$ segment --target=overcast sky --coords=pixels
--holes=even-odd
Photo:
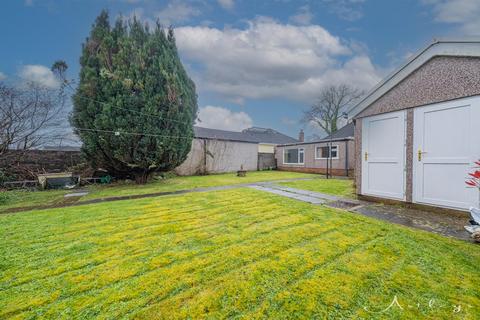
[[[314,1],[288,0],[257,1],[253,0],[178,0],[164,1],[142,0],[72,0],[68,1],[42,0],[5,0],[0,3],[0,80],[25,79],[41,82],[49,86],[56,86],[55,80],[48,69],[55,60],[64,58],[70,67],[69,76],[75,79],[78,75],[81,44],[85,39],[95,18],[103,7],[108,9],[113,20],[119,14],[130,16],[135,14],[147,23],[158,19],[165,24],[175,26],[178,47],[183,62],[198,88],[201,126],[223,129],[240,130],[252,126],[270,127],[293,136],[303,127],[309,135],[317,130],[301,123],[302,112],[312,104],[322,87],[329,84],[346,83],[367,91],[410,56],[437,37],[464,37],[480,33],[480,0],[318,0]]]

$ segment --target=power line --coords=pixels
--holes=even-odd
[[[77,96],[81,98],[81,99],[88,100],[101,104],[106,105],[108,105],[115,108],[124,110],[146,116],[151,117],[156,117],[161,119],[179,123],[184,124],[190,123],[189,122],[177,120],[177,119],[166,118],[158,115],[152,114],[144,113],[140,111],[134,110],[127,108],[118,106],[114,104],[107,104],[107,102],[94,99],[90,97],[84,96],[75,92],[72,92]],[[68,88],[73,91],[75,91],[76,90],[70,86],[72,85],[68,84],[67,83]]]
[[[119,136],[123,134],[127,135],[144,136],[158,137],[175,138],[193,139],[193,137],[183,136],[176,136],[166,135],[156,134],[140,133],[121,131],[105,130],[101,129],[81,128],[79,128],[73,127],[74,130],[85,131],[95,132],[110,133],[114,134],[117,136]]]

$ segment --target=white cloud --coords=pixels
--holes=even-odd
[[[162,24],[171,25],[177,23],[181,23],[185,22],[189,20],[193,17],[201,15],[201,11],[197,8],[191,5],[179,0],[174,0],[166,5],[166,7],[159,11],[155,13],[155,17],[159,19]]]
[[[361,5],[366,1],[364,0],[322,0],[330,7],[330,11],[335,14],[340,18],[349,21],[354,21],[359,19],[363,17],[363,13],[361,9]]]
[[[145,13],[145,9],[141,7],[137,7],[139,8],[136,8],[129,13],[127,17],[129,19],[137,18],[138,20],[143,22],[149,24],[151,27],[156,25],[154,20],[148,17],[147,16]]]
[[[301,25],[306,25],[310,24],[312,19],[313,19],[313,14],[312,14],[308,5],[306,5],[299,8],[296,14],[290,17],[289,20],[293,23]]]
[[[0,81],[2,81],[6,79],[7,77],[4,73],[0,72]]]
[[[324,85],[344,82],[363,89],[368,89],[380,80],[379,73],[369,59],[357,45],[344,43],[319,25],[299,26],[281,24],[270,19],[263,18],[248,22],[246,29],[220,29],[205,27],[182,27],[176,29],[176,38],[180,53],[185,60],[200,65],[194,77],[200,90],[214,92],[223,96],[231,101],[241,102],[246,99],[279,98],[310,103]]]
[[[292,118],[285,117],[284,116],[281,120],[282,123],[288,126],[292,126],[297,125],[301,122],[300,121],[291,119]]]
[[[30,82],[50,88],[55,88],[59,86],[59,82],[52,72],[49,68],[42,65],[25,65],[20,69],[19,74],[20,78],[26,82]]]
[[[234,0],[217,0],[217,1],[221,7],[225,8],[223,9],[232,10],[235,5],[235,4]]]
[[[433,6],[433,9],[435,17],[435,21],[443,23],[458,25],[461,32],[468,35],[480,35],[480,0],[423,0],[424,4]]]
[[[240,131],[247,128],[252,127],[253,121],[247,113],[243,112],[233,112],[226,108],[214,106],[205,106],[207,107],[200,108],[198,118],[196,125],[203,127],[210,128],[234,131]]]

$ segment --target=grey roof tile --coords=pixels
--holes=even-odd
[[[335,132],[332,134],[328,136],[321,140],[339,139],[342,138],[354,137],[354,126],[353,122],[351,122],[339,129]]]
[[[298,142],[297,140],[272,129],[254,127],[238,132],[214,129],[206,128],[195,126],[194,129],[196,138],[200,138],[224,140],[258,143],[278,144],[293,143]]]

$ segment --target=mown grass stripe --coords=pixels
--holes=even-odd
[[[197,231],[199,230],[203,232],[210,231],[214,232],[216,230],[209,230],[214,229],[221,225],[231,222],[235,221],[239,221],[243,219],[247,220],[247,219],[252,217],[243,217],[239,218],[235,217],[227,221],[219,223],[215,223],[207,224],[201,226],[193,227],[189,229],[185,229],[181,231],[175,231],[162,233],[161,237],[167,237],[171,235],[178,235],[182,233],[187,233],[193,231]],[[280,218],[291,216],[288,214],[279,215],[275,214],[269,218],[265,218],[255,223],[266,222],[272,222]],[[106,260],[118,254],[114,252],[112,255],[104,257],[105,261]],[[39,271],[38,266],[33,270],[36,274]],[[144,235],[143,238],[135,238],[131,241],[138,239],[146,239]],[[153,236],[151,237],[160,240],[159,236]],[[78,256],[82,254],[82,252],[77,252]],[[148,252],[148,248],[143,251]],[[258,216],[266,216],[260,214]],[[84,242],[87,239],[83,239]],[[41,260],[41,257],[37,258]]]
[[[265,317],[276,318],[349,317],[370,317],[355,305],[363,302],[360,297],[368,299],[368,306],[374,306],[382,296],[397,292],[402,296],[419,296],[424,299],[430,290],[435,290],[439,301],[453,302],[456,296],[466,303],[463,318],[474,318],[474,311],[480,307],[480,297],[475,285],[480,282],[480,253],[468,244],[354,215],[344,211],[315,206],[253,190],[238,189],[207,194],[186,195],[159,199],[147,199],[73,208],[63,215],[26,213],[1,220],[0,238],[10,241],[0,249],[0,276],[9,281],[0,293],[0,319],[6,314],[21,318],[103,318],[138,317],[191,318],[208,317],[212,318]],[[441,310],[434,313],[406,313],[405,316],[422,315],[439,319],[451,315],[450,311]],[[383,282],[392,289],[375,293],[368,290],[376,281]],[[16,288],[10,285],[33,277],[44,277],[40,280],[32,280]],[[377,235],[383,235],[382,239],[360,247],[362,243]],[[396,272],[388,273],[398,259],[405,259]],[[47,239],[31,239],[43,236],[45,231],[51,233]],[[61,275],[51,277],[50,272],[64,271]],[[335,305],[337,294],[345,301]],[[353,252],[340,256],[349,247]],[[75,228],[75,233],[60,235]],[[10,237],[13,230],[17,245]],[[96,226],[90,219],[103,223]],[[402,316],[393,312],[393,318]],[[352,313],[344,313],[350,307]]]
[[[247,238],[247,240],[248,240],[248,239]]]
[[[306,238],[294,243],[293,245],[284,248],[280,250],[271,252],[265,253],[254,259],[250,261],[237,265],[233,266],[229,266],[231,270],[225,273],[215,274],[215,278],[205,279],[206,284],[210,286],[214,286],[216,281],[218,281],[218,278],[229,276],[231,273],[235,273],[240,272],[244,269],[263,261],[271,259],[273,255],[279,254],[285,251],[291,250],[293,248],[304,245],[308,243],[322,238],[333,232],[337,232],[335,228],[331,228],[322,232],[321,234]],[[154,297],[148,301],[138,308],[147,307],[152,308],[156,304],[158,304],[168,299],[171,299],[178,295],[188,293],[192,291],[195,293],[199,290],[201,284],[197,283],[193,289],[192,284],[188,287],[177,290],[173,289],[167,294],[161,297]],[[126,316],[133,314],[133,311],[121,315],[121,317]],[[144,310],[138,310],[139,313],[146,311]],[[183,303],[185,303],[185,299],[182,299]],[[209,266],[212,267],[213,265]]]
[[[90,230],[94,228],[111,225],[113,223],[117,224],[124,222],[129,222],[134,221],[139,222],[145,219],[154,219],[158,217],[169,217],[161,212],[161,215],[152,215],[156,212],[149,212],[146,214],[144,210],[140,208],[141,209],[133,209],[139,213],[132,217],[131,214],[124,218],[122,214],[119,218],[115,218],[117,213],[110,211],[109,213],[104,219],[96,217],[92,222],[88,222],[82,225],[76,230],[70,230],[67,232],[74,232],[78,230]],[[214,202],[209,203],[209,208],[217,207],[222,209],[222,205],[227,204],[230,206],[238,206],[240,208],[245,203],[242,201],[219,201],[218,203]],[[204,207],[198,206],[189,210],[180,209],[171,212],[171,216],[188,213],[197,214],[198,211],[209,210]],[[11,230],[8,238],[4,238],[7,244],[9,240],[13,243],[18,244],[18,239],[14,236],[22,237],[22,233],[14,232],[16,230]],[[34,241],[41,243],[46,239],[51,238],[56,238],[60,235],[64,236],[68,233],[64,233],[48,234],[44,237],[35,237]],[[259,201],[258,205],[266,204],[269,202]],[[23,232],[27,231],[23,226],[19,225]],[[84,220],[89,217],[80,217],[79,220]],[[63,211],[57,209],[63,216]],[[64,225],[68,224],[65,220]],[[132,208],[136,208],[133,204]],[[256,204],[254,201],[252,205]]]
[[[352,252],[364,246],[373,241],[377,241],[376,235],[368,235],[365,239],[361,240],[361,242],[351,246],[347,246],[345,250],[336,251],[330,256],[327,255],[328,259],[314,264],[311,268],[307,268],[303,271],[301,265],[299,265],[299,269],[302,270],[300,274],[298,274],[293,278],[279,286],[277,290],[270,291],[268,295],[261,298],[257,303],[257,307],[252,308],[248,313],[241,315],[247,318],[253,315],[261,308],[262,303],[270,298],[274,297],[277,294],[283,290],[288,290],[287,288],[294,285],[301,280],[309,277],[311,273],[330,264],[335,262],[343,256]],[[215,286],[215,283],[209,283],[209,286]],[[237,273],[241,273],[241,269],[234,272]],[[182,298],[183,304],[185,304],[185,299]],[[295,247],[293,247],[288,250],[295,249]],[[198,295],[201,295],[196,293],[195,297]],[[191,299],[195,298],[193,296],[192,295]],[[272,258],[270,256],[267,260]],[[235,316],[230,314],[229,316]],[[335,233],[337,236],[338,232]]]
[[[170,222],[164,222],[158,223],[153,224],[148,224],[142,225],[130,226],[126,229],[120,229],[122,230],[115,229],[115,231],[109,231],[110,237],[124,233],[129,233],[135,231],[140,234],[144,234],[143,233],[145,227],[145,229],[166,224],[170,224]],[[209,214],[199,216],[198,219],[205,219],[217,215],[221,216],[225,214],[225,210],[220,208],[221,209],[210,211]],[[62,244],[57,241],[54,246],[48,246],[48,242],[44,247],[40,248],[45,251],[52,250],[57,246],[62,246]],[[75,235],[74,239],[78,239],[80,235],[76,234]],[[81,233],[82,239],[87,235]],[[190,221],[195,219],[188,219],[184,221]],[[273,207],[271,211],[278,208]],[[236,209],[236,207],[232,207],[231,209]],[[268,208],[265,205],[264,208]],[[34,253],[34,251],[31,252]],[[154,220],[156,219],[151,219]]]
[[[122,282],[132,280],[130,279],[123,279],[118,282],[113,283],[101,288],[95,288],[91,289],[94,291],[89,290],[85,292],[80,292],[76,295],[67,297],[68,299],[72,299],[76,298],[80,295],[88,294],[91,293],[95,293],[104,289],[107,288],[120,284]],[[156,269],[152,270],[151,270],[144,272],[143,272],[131,278],[136,278],[147,275],[150,273],[153,273],[162,270]],[[171,264],[165,267],[170,267],[178,264],[177,261],[176,262]],[[223,250],[228,252],[231,249],[227,248],[222,248]],[[211,264],[209,264],[201,266],[204,268]],[[215,252],[210,253],[212,254],[219,255],[217,254],[219,253]],[[181,292],[183,290],[177,290],[177,292]],[[186,259],[185,261],[192,260],[190,259]],[[219,263],[217,262],[213,262],[213,264]],[[37,306],[38,309],[42,306]],[[301,225],[298,226],[301,227]],[[327,231],[330,232],[330,230]],[[129,299],[124,299],[127,300]],[[63,300],[58,300],[61,301]]]
[[[217,225],[220,225],[224,223],[229,223],[236,220],[238,218],[239,221],[245,220],[248,221],[248,219],[261,217],[265,220],[270,212],[259,213],[257,212],[256,214],[247,216],[240,216],[240,217],[232,215],[232,218],[227,220],[223,220],[223,222],[211,223],[207,224],[206,222],[204,225],[193,228],[187,229],[185,228],[181,231],[173,231],[169,233],[176,233],[179,234],[183,232],[187,232],[198,229],[201,229],[205,227],[209,227]],[[141,228],[151,228],[155,226],[150,225],[145,226],[140,226],[136,228],[130,230],[130,232],[134,231],[140,236],[133,237],[129,239],[135,240],[139,238],[145,238],[144,234],[144,230]],[[279,212],[271,215],[272,218],[279,217],[286,215],[289,213],[279,214],[284,212],[283,211]],[[119,230],[118,232],[111,235],[112,236],[125,233],[126,236],[129,233],[125,230]],[[50,251],[55,249],[51,247],[47,247],[46,251]],[[82,242],[83,241],[87,240],[91,238],[82,238]],[[33,254],[36,252],[31,250],[30,253]],[[165,231],[163,234],[168,235]],[[43,258],[40,255],[39,258]]]

